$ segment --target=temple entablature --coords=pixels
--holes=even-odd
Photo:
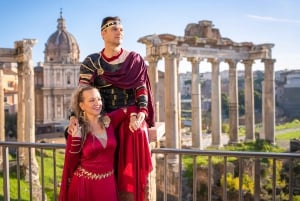
[[[0,61],[4,63],[12,63],[16,62],[16,49],[12,48],[0,48]]]
[[[250,59],[254,60],[259,59],[267,59],[272,58],[272,52],[271,50],[274,46],[274,44],[254,44],[251,42],[234,42],[231,38],[222,37],[220,31],[214,27],[211,21],[205,20],[198,22],[198,24],[194,23],[188,24],[185,29],[185,36],[177,36],[170,34],[158,34],[148,35],[139,39],[138,42],[142,43],[146,45],[146,58],[152,55],[159,56],[159,57],[167,53],[176,53],[180,55],[180,57],[193,57],[200,56],[207,59],[216,57],[222,59],[226,59],[243,60]]]

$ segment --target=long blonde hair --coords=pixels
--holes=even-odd
[[[84,101],[83,92],[95,89],[98,90],[98,89],[92,86],[88,85],[83,85],[85,86],[80,86],[74,91],[72,95],[70,108],[78,119],[79,125],[81,127],[81,131],[82,135],[81,137],[82,141],[81,146],[83,145],[86,139],[87,134],[90,130],[90,126],[88,121],[86,120],[84,116],[84,112],[80,107],[80,103]],[[101,121],[100,119],[99,117],[99,121]],[[100,113],[99,116],[100,118]]]

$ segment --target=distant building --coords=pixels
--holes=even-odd
[[[3,64],[3,84],[4,94],[5,112],[10,114],[18,112],[17,111],[18,98],[17,94],[18,84],[18,79],[17,66],[11,63],[7,63]]]
[[[37,133],[52,132],[61,131],[67,123],[69,113],[70,99],[72,93],[78,84],[79,72],[79,68],[80,64],[79,59],[80,50],[75,37],[67,31],[66,27],[65,20],[61,15],[57,22],[58,22],[57,29],[48,39],[47,43],[45,44],[44,59],[44,63],[40,63],[35,68],[35,106],[36,125]]]
[[[293,70],[289,71],[284,71],[280,73],[280,77],[277,85],[276,94],[276,98],[278,105],[282,109],[284,114],[283,115],[288,117],[292,119],[295,118],[300,118],[300,70]]]

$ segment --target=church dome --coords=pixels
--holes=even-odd
[[[78,63],[79,61],[79,54],[80,52],[78,44],[74,36],[66,30],[65,20],[62,16],[62,12],[60,16],[61,17],[57,20],[58,24],[57,27],[57,31],[52,34],[48,39],[47,43],[45,44],[45,48],[44,55],[45,53],[44,62],[47,63],[54,63],[71,64]]]

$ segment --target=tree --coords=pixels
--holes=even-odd
[[[226,94],[222,93],[221,96],[221,102],[222,112],[222,116],[223,118],[227,118],[229,115],[229,103],[228,96]]]

